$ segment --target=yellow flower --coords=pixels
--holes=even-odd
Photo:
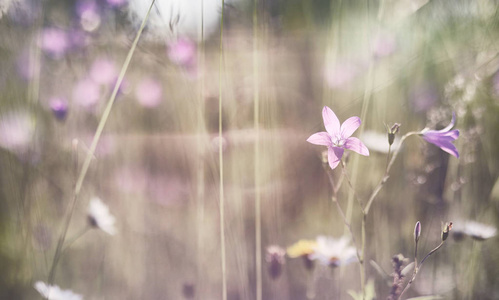
[[[303,256],[311,254],[314,252],[317,245],[317,242],[313,240],[301,240],[287,248],[287,253],[290,258],[294,258]]]

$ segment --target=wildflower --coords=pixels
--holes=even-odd
[[[191,66],[195,62],[196,56],[196,47],[195,43],[186,38],[182,38],[168,45],[168,57],[172,62],[181,66]]]
[[[100,97],[100,86],[91,79],[89,78],[84,78],[77,83],[73,89],[73,101],[79,105],[89,110],[94,109],[97,105],[99,101]]]
[[[53,113],[56,118],[57,119],[61,121],[65,120],[68,110],[68,105],[66,100],[61,98],[55,97],[51,99],[50,100],[49,105]]]
[[[303,256],[312,254],[313,253],[316,246],[317,246],[317,242],[313,240],[301,240],[287,248],[287,253],[290,258],[295,258]]]
[[[317,260],[323,265],[335,267],[348,264],[356,260],[356,249],[349,245],[350,239],[345,236],[337,240],[333,238],[322,236],[318,236],[316,240],[317,243],[313,253],[309,257],[313,260]]]
[[[489,239],[493,237],[497,234],[497,228],[492,226],[477,222],[473,221],[467,221],[461,226],[455,229],[453,236],[458,239],[464,235],[469,236],[474,239],[481,241]]]
[[[351,150],[365,156],[369,156],[369,151],[365,145],[357,138],[351,136],[361,124],[360,118],[356,117],[351,117],[344,122],[341,126],[337,117],[329,107],[325,106],[322,113],[325,128],[327,132],[319,132],[310,136],[307,140],[310,143],[318,145],[323,145],[328,147],[328,159],[331,169],[336,168],[342,157],[345,149]]]
[[[107,233],[111,235],[115,235],[116,231],[114,224],[116,219],[110,214],[107,206],[98,198],[94,197],[90,202],[88,210],[88,217],[90,225],[94,227],[98,228]]]
[[[310,270],[312,269],[314,265],[312,260],[310,257],[311,254],[314,253],[317,243],[315,240],[301,240],[287,248],[287,253],[290,258],[294,258],[301,257],[303,258],[306,269]]]
[[[138,102],[143,106],[147,108],[153,108],[157,106],[161,103],[163,91],[160,82],[152,78],[145,78],[140,82],[136,88],[135,93]]]
[[[45,28],[42,32],[41,42],[40,47],[45,53],[52,57],[57,58],[61,58],[69,48],[70,45],[67,33],[64,30],[56,28]]]
[[[453,114],[452,121],[448,126],[443,129],[439,130],[430,130],[427,128],[423,129],[420,133],[426,141],[435,145],[440,148],[444,151],[458,158],[459,158],[459,154],[457,148],[451,143],[459,137],[459,130],[455,129],[456,130],[451,130],[455,124],[456,117],[454,112]]]
[[[103,57],[101,57],[94,61],[90,70],[90,78],[96,83],[105,85],[109,84],[114,83],[118,74],[117,70],[113,61]]]
[[[271,278],[275,279],[279,277],[281,275],[282,271],[282,267],[285,263],[285,257],[286,251],[280,247],[276,245],[271,245],[273,246],[269,246],[266,250],[266,260],[269,264],[269,273],[271,277]]]
[[[31,158],[26,155],[32,154],[33,148],[36,148],[35,125],[30,115],[26,112],[22,111],[11,112],[1,116],[0,121],[0,147],[5,149],[17,155],[21,159]]]
[[[53,300],[82,300],[84,296],[77,294],[76,294],[70,290],[64,290],[60,289],[57,285],[48,285],[42,281],[38,281],[34,284],[34,288],[46,299]]]

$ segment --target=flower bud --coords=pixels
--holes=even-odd
[[[402,124],[396,123],[395,123],[389,128],[388,129],[388,139],[389,145],[392,145],[394,141],[395,137],[395,136],[398,132],[401,125]]]
[[[444,226],[442,232],[442,236],[441,234],[442,241],[445,241],[447,238],[451,229],[452,229],[452,222],[447,222]]]
[[[418,220],[417,222],[414,229],[414,235],[415,243],[417,243],[420,237],[421,233],[421,224]]]

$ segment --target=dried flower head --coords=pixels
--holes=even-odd
[[[447,238],[452,228],[452,222],[447,222],[443,227],[441,238],[442,238],[442,241],[445,241]]]
[[[275,279],[279,277],[281,275],[282,271],[282,267],[285,263],[285,260],[286,250],[285,250],[279,246],[275,245],[271,245],[273,246],[269,246],[266,250],[266,255],[265,259],[268,264],[269,262],[269,274],[271,278]]]
[[[58,285],[48,285],[42,281],[38,281],[34,284],[34,288],[41,294],[43,298],[51,300],[82,300],[84,296],[75,293],[70,290],[64,290],[60,289]]]
[[[389,145],[392,145],[395,139],[395,135],[399,132],[399,127],[400,129],[401,124],[397,123],[394,123],[393,125],[387,128],[388,130],[388,141]]]
[[[115,235],[116,231],[114,223],[115,223],[115,218],[109,213],[109,209],[99,198],[95,197],[90,200],[88,211],[88,219],[91,226],[98,228],[107,233],[111,235]]]

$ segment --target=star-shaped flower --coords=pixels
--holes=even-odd
[[[426,128],[421,131],[422,136],[426,141],[435,145],[440,148],[444,151],[458,158],[459,158],[459,154],[456,146],[451,143],[459,137],[459,130],[455,129],[456,130],[450,130],[454,127],[456,119],[455,113],[453,113],[452,121],[448,126],[443,129],[439,130],[430,130]]]
[[[360,126],[361,122],[360,118],[355,116],[349,118],[341,125],[336,115],[329,107],[325,106],[322,113],[325,128],[327,132],[319,132],[312,135],[307,139],[308,142],[313,144],[327,146],[328,150],[328,161],[331,168],[332,169],[336,168],[342,157],[345,149],[351,150],[365,156],[369,156],[369,151],[365,145],[357,138],[351,136],[357,129]]]

